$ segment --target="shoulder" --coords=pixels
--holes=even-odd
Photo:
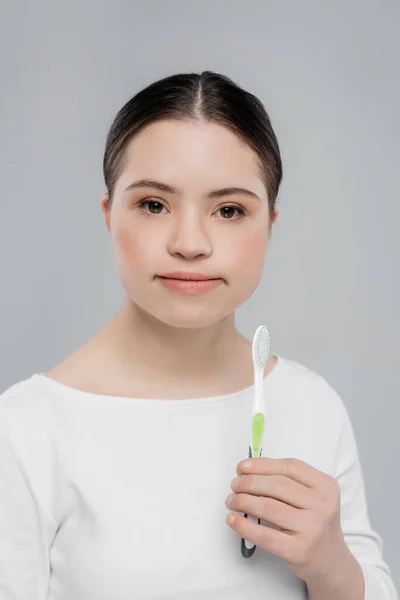
[[[26,379],[17,382],[13,384],[0,394],[0,437],[2,440],[7,439],[20,446],[27,446],[31,443],[38,445],[44,443],[45,436],[43,436],[44,432],[48,431],[49,422],[51,417],[51,398],[47,395],[40,393],[40,389],[36,383],[36,376],[34,375]]]
[[[4,500],[13,506],[14,498],[19,510],[26,510],[33,500],[36,507],[35,511],[36,517],[44,511],[54,527],[54,520],[50,513],[50,508],[52,504],[52,490],[54,474],[54,438],[52,428],[50,424],[51,416],[51,398],[47,397],[38,390],[36,384],[36,378],[29,377],[14,384],[0,394],[0,481],[4,481],[7,488],[7,495]]]
[[[25,379],[18,381],[10,386],[0,394],[0,417],[5,417],[8,415],[34,413],[47,403],[46,398],[40,392],[40,387],[37,382],[38,376],[34,374]]]
[[[343,399],[333,384],[327,380],[325,376],[308,366],[289,358],[281,357],[282,363],[282,375],[281,379],[285,392],[285,397],[292,410],[297,410],[302,417],[323,424],[329,425],[330,429],[334,428],[341,429],[342,423],[346,409]]]
[[[306,365],[289,358],[280,356],[284,373],[289,387],[296,386],[297,391],[305,392],[310,391],[321,393],[327,401],[341,403],[340,397],[337,391],[325,376]]]
[[[333,475],[336,471],[336,462],[338,450],[341,446],[342,434],[347,412],[344,402],[335,388],[322,374],[307,366],[294,360],[282,357],[280,377],[275,379],[276,384],[276,399],[273,404],[273,421],[280,433],[276,435],[276,445],[279,451],[279,456],[294,456],[324,472]]]

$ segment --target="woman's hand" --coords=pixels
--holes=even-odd
[[[237,477],[232,480],[231,487],[234,493],[227,497],[226,505],[230,510],[252,515],[279,527],[281,531],[266,526],[253,523],[242,515],[231,512],[226,521],[240,536],[284,560],[295,575],[306,582],[317,581],[334,581],[342,566],[348,565],[350,552],[345,542],[340,521],[340,487],[337,480],[298,459],[292,458],[277,459],[258,457],[241,461],[237,467]],[[229,523],[230,515],[234,515],[234,523]]]

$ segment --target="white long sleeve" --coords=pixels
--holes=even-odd
[[[0,600],[41,600],[47,598],[48,586],[50,574],[49,549],[56,527],[40,494],[50,483],[50,473],[40,461],[50,454],[42,451],[40,436],[46,430],[43,423],[37,423],[37,415],[31,413],[35,408],[35,400],[30,407],[26,402],[29,397],[16,395],[17,384],[12,392],[0,395]],[[38,427],[37,435],[32,436],[31,428]]]
[[[42,374],[37,374],[12,386],[0,396],[0,600],[172,600],[307,600],[305,583],[294,576],[282,560],[259,547],[251,559],[241,557],[239,536],[224,523],[227,513],[225,502],[238,462],[247,457],[254,386],[232,394],[187,400],[128,398],[85,393],[53,381]],[[382,539],[370,526],[363,480],[354,434],[346,408],[338,394],[319,375],[297,363],[279,356],[277,365],[263,381],[266,404],[266,425],[263,454],[273,458],[296,457],[337,478],[341,486],[341,522],[346,542],[361,566],[366,580],[366,600],[399,600],[382,553]]]
[[[341,487],[341,520],[342,528],[347,545],[362,567],[366,588],[365,600],[398,600],[398,596],[392,579],[390,569],[382,558],[383,546],[383,541],[379,534],[371,528],[366,499],[365,484],[353,427],[347,409],[343,403],[343,420],[335,476]]]

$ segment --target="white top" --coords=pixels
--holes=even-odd
[[[230,394],[187,400],[171,400],[118,397],[82,392],[57,382],[40,373],[16,383],[0,395],[0,600],[205,600],[298,600],[307,598],[306,583],[294,576],[282,560],[259,547],[250,559],[243,558],[240,551],[241,538],[224,522],[228,513],[225,503],[238,462],[247,457],[254,386]],[[342,527],[347,544],[363,568],[367,600],[398,600],[388,567],[382,558],[383,541],[371,527],[367,511],[363,478],[351,423],[342,399],[321,376],[294,361],[278,356],[277,365],[263,380],[266,402],[266,427],[262,454],[273,458],[296,457],[337,478],[341,486],[341,511]]]

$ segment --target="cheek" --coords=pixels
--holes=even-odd
[[[258,285],[262,275],[265,259],[265,253],[268,240],[268,232],[263,230],[259,230],[237,243],[234,256],[230,251],[230,259],[232,262],[231,282],[235,285],[238,303],[242,304],[251,296],[256,289]]]
[[[143,232],[135,231],[126,227],[119,227],[115,233],[113,241],[114,245],[114,251],[116,262],[120,269],[128,268],[130,270],[138,272],[144,267],[146,260],[150,258],[149,253],[151,246],[148,242],[148,237]]]
[[[140,241],[137,235],[133,235],[128,229],[120,228],[117,233],[114,239],[115,245],[118,249],[121,255],[123,255],[126,259],[131,260],[138,255],[138,251],[140,248]]]
[[[248,271],[249,278],[253,278],[253,276],[261,273],[264,263],[266,247],[268,242],[268,231],[263,229],[256,232],[248,236],[241,243],[237,245],[236,251],[233,262],[236,268],[244,271]]]

